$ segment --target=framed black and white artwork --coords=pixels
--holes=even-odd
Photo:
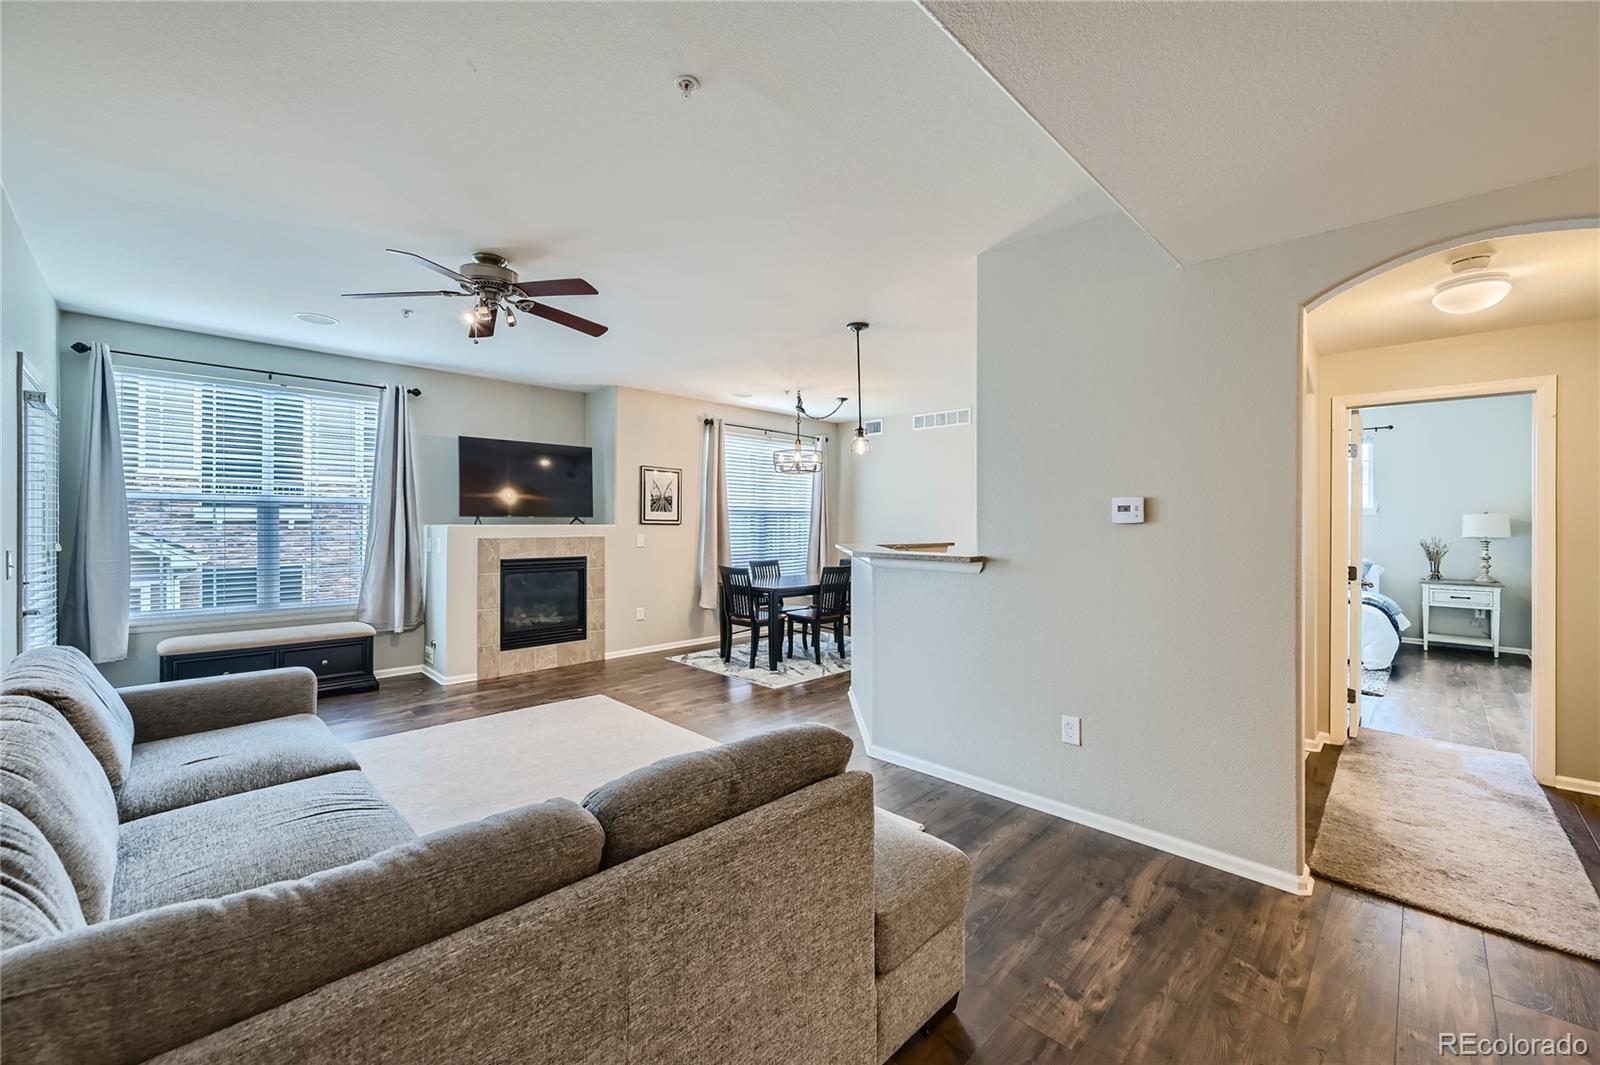
[[[680,469],[646,466],[640,466],[640,524],[680,524],[682,520],[682,473]]]

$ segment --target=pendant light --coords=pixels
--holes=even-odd
[[[860,332],[869,327],[869,322],[858,322],[847,323],[847,327],[855,334],[856,362],[858,394],[857,396],[858,422],[851,445],[852,453],[858,457],[864,456],[870,452],[871,445],[864,428],[862,405]]]
[[[807,444],[801,433],[801,419],[807,415],[800,392],[796,390],[795,436],[792,449],[775,451],[772,456],[774,468],[778,473],[797,475],[815,474],[822,469],[823,461],[820,450]]]

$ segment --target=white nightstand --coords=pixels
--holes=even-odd
[[[1432,642],[1491,648],[1497,659],[1501,650],[1499,640],[1502,584],[1498,583],[1480,583],[1472,581],[1428,580],[1420,580],[1422,612],[1422,644],[1425,651]],[[1490,627],[1489,638],[1431,632],[1431,609],[1442,608],[1481,610],[1488,612]]]

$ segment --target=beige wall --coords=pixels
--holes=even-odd
[[[699,542],[704,421],[707,416],[778,431],[793,430],[792,417],[628,388],[600,390],[614,394],[615,425],[615,528],[607,546],[607,654],[643,647],[654,647],[716,635],[715,614],[699,607]],[[675,526],[644,525],[639,522],[639,469],[643,464],[683,469],[683,523]],[[825,459],[830,517],[841,513],[837,471],[842,461],[837,427],[809,423],[805,431],[829,435]],[[645,608],[645,620],[635,619],[638,607]],[[645,546],[636,546],[641,534]]]
[[[1320,499],[1328,506],[1330,486],[1331,397],[1442,385],[1550,375],[1558,378],[1557,467],[1557,666],[1556,773],[1600,782],[1600,325],[1600,321],[1589,319],[1324,356],[1319,360],[1321,399],[1315,438],[1319,442]],[[1327,521],[1322,521],[1318,541],[1320,584],[1330,589],[1333,576]],[[1329,692],[1325,675],[1318,690],[1319,729],[1328,729]],[[1318,660],[1327,662],[1331,614],[1319,635]]]
[[[1301,426],[1300,309],[1321,293],[1407,251],[1495,227],[1600,214],[1600,175],[1590,170],[1180,268],[1127,219],[1114,215],[998,247],[980,256],[978,300],[978,540],[994,561],[980,574],[955,578],[904,570],[876,573],[872,742],[918,762],[1141,838],[1223,867],[1291,888],[1302,867],[1299,635]],[[1119,527],[1108,520],[1109,499],[1127,493],[1150,497],[1147,524]],[[1082,716],[1083,746],[1061,744],[1059,716]]]

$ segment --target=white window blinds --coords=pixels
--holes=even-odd
[[[810,525],[813,475],[780,474],[773,468],[772,452],[792,445],[790,440],[774,441],[762,435],[740,433],[730,427],[725,434],[725,468],[731,560],[737,566],[757,560],[778,559],[785,574],[805,575],[807,568],[807,551]]]
[[[131,560],[130,617],[140,619],[344,606],[356,602],[363,564],[378,410],[375,396],[124,367],[116,372],[129,513]]]
[[[58,628],[57,604],[59,543],[59,419],[42,392],[28,391],[24,393],[23,423],[24,443],[23,459],[22,600],[21,650],[56,644]]]

